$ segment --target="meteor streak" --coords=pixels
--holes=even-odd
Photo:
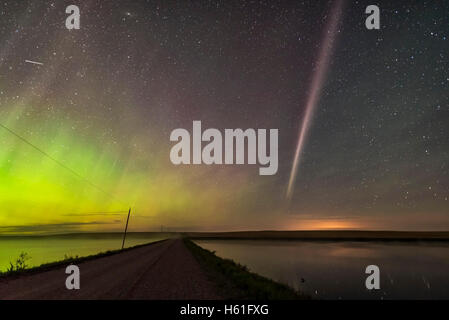
[[[311,122],[313,116],[313,112],[319,100],[319,96],[322,88],[326,72],[328,68],[330,58],[336,37],[338,23],[340,19],[342,8],[343,0],[337,0],[332,10],[326,30],[324,39],[316,66],[314,75],[312,81],[309,94],[306,105],[305,112],[300,129],[293,163],[288,185],[286,196],[287,200],[290,200],[292,195],[297,174],[300,159],[304,146],[305,141]]]
[[[43,63],[38,62],[29,60],[25,60],[25,62],[38,65],[43,65]]]

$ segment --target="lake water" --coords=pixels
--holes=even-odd
[[[86,256],[110,250],[121,249],[123,234],[78,234],[73,235],[34,237],[0,237],[0,271],[5,271],[9,266],[10,261],[14,261],[22,252],[26,252],[31,259],[26,262],[28,266],[37,266],[44,263],[56,261],[64,259],[65,255],[70,256]],[[141,244],[149,243],[163,239],[163,235],[158,236],[153,234],[140,233],[138,234],[129,233],[126,238],[125,247],[129,247]]]
[[[421,243],[411,242],[355,242],[299,241],[227,240],[203,240],[195,242],[202,247],[216,252],[218,256],[231,259],[248,267],[252,271],[277,281],[285,283],[308,294],[314,298],[323,299],[449,299],[449,243],[425,242]],[[377,265],[380,269],[380,290],[367,290],[365,286],[366,277],[365,270],[368,265]]]

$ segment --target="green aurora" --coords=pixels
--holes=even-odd
[[[290,2],[273,4],[236,2],[208,2],[203,5],[173,2],[162,6],[150,1],[106,1],[92,0],[81,3],[81,30],[66,30],[65,2],[33,1],[5,1],[0,12],[0,123],[56,160],[52,160],[4,128],[0,126],[0,234],[18,234],[123,231],[127,210],[131,207],[130,231],[185,230],[338,229],[447,230],[449,226],[449,151],[447,141],[449,127],[447,39],[449,35],[448,6],[418,1],[408,4],[382,2],[382,30],[368,31],[364,26],[365,3],[348,3],[341,17],[336,41],[304,150],[291,201],[286,203],[285,196],[301,122],[328,22],[331,2],[308,3]],[[193,120],[201,120],[205,128],[279,129],[279,170],[275,176],[259,176],[257,166],[196,165],[176,166],[170,162],[170,132],[177,128],[191,129]],[[29,64],[26,60],[38,61],[43,65]]]

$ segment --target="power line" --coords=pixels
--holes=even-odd
[[[87,183],[92,187],[113,198],[116,199],[124,204],[121,200],[117,199],[114,195],[108,192],[107,192],[78,173],[50,155],[38,147],[9,128],[4,125],[0,123],[0,127],[4,128],[6,130],[20,140],[33,148],[63,168],[70,172],[81,180]]]

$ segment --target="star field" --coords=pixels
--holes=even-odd
[[[90,1],[81,2],[51,1],[4,1],[0,3],[0,123],[10,128],[105,191],[99,192],[0,128],[0,232],[20,232],[22,225],[42,225],[42,231],[53,231],[61,224],[82,222],[81,230],[121,230],[123,222],[115,216],[83,216],[78,213],[121,210],[131,206],[134,213],[129,229],[137,231],[158,229],[163,224],[175,230],[300,229],[320,229],[324,222],[336,228],[415,230],[447,230],[449,226],[449,1],[409,1],[400,4],[380,0],[380,30],[367,30],[365,25],[367,1],[345,1],[336,33],[336,39],[303,152],[291,201],[285,201],[285,194],[306,102],[329,19],[332,1],[163,1]],[[174,166],[170,161],[170,132],[176,128],[191,128],[193,120],[200,120],[208,128],[279,128],[279,172],[274,176],[259,177],[255,166]],[[65,7],[70,4],[78,4],[81,14],[81,30],[67,30]],[[44,65],[32,65],[24,60],[38,61]]]

